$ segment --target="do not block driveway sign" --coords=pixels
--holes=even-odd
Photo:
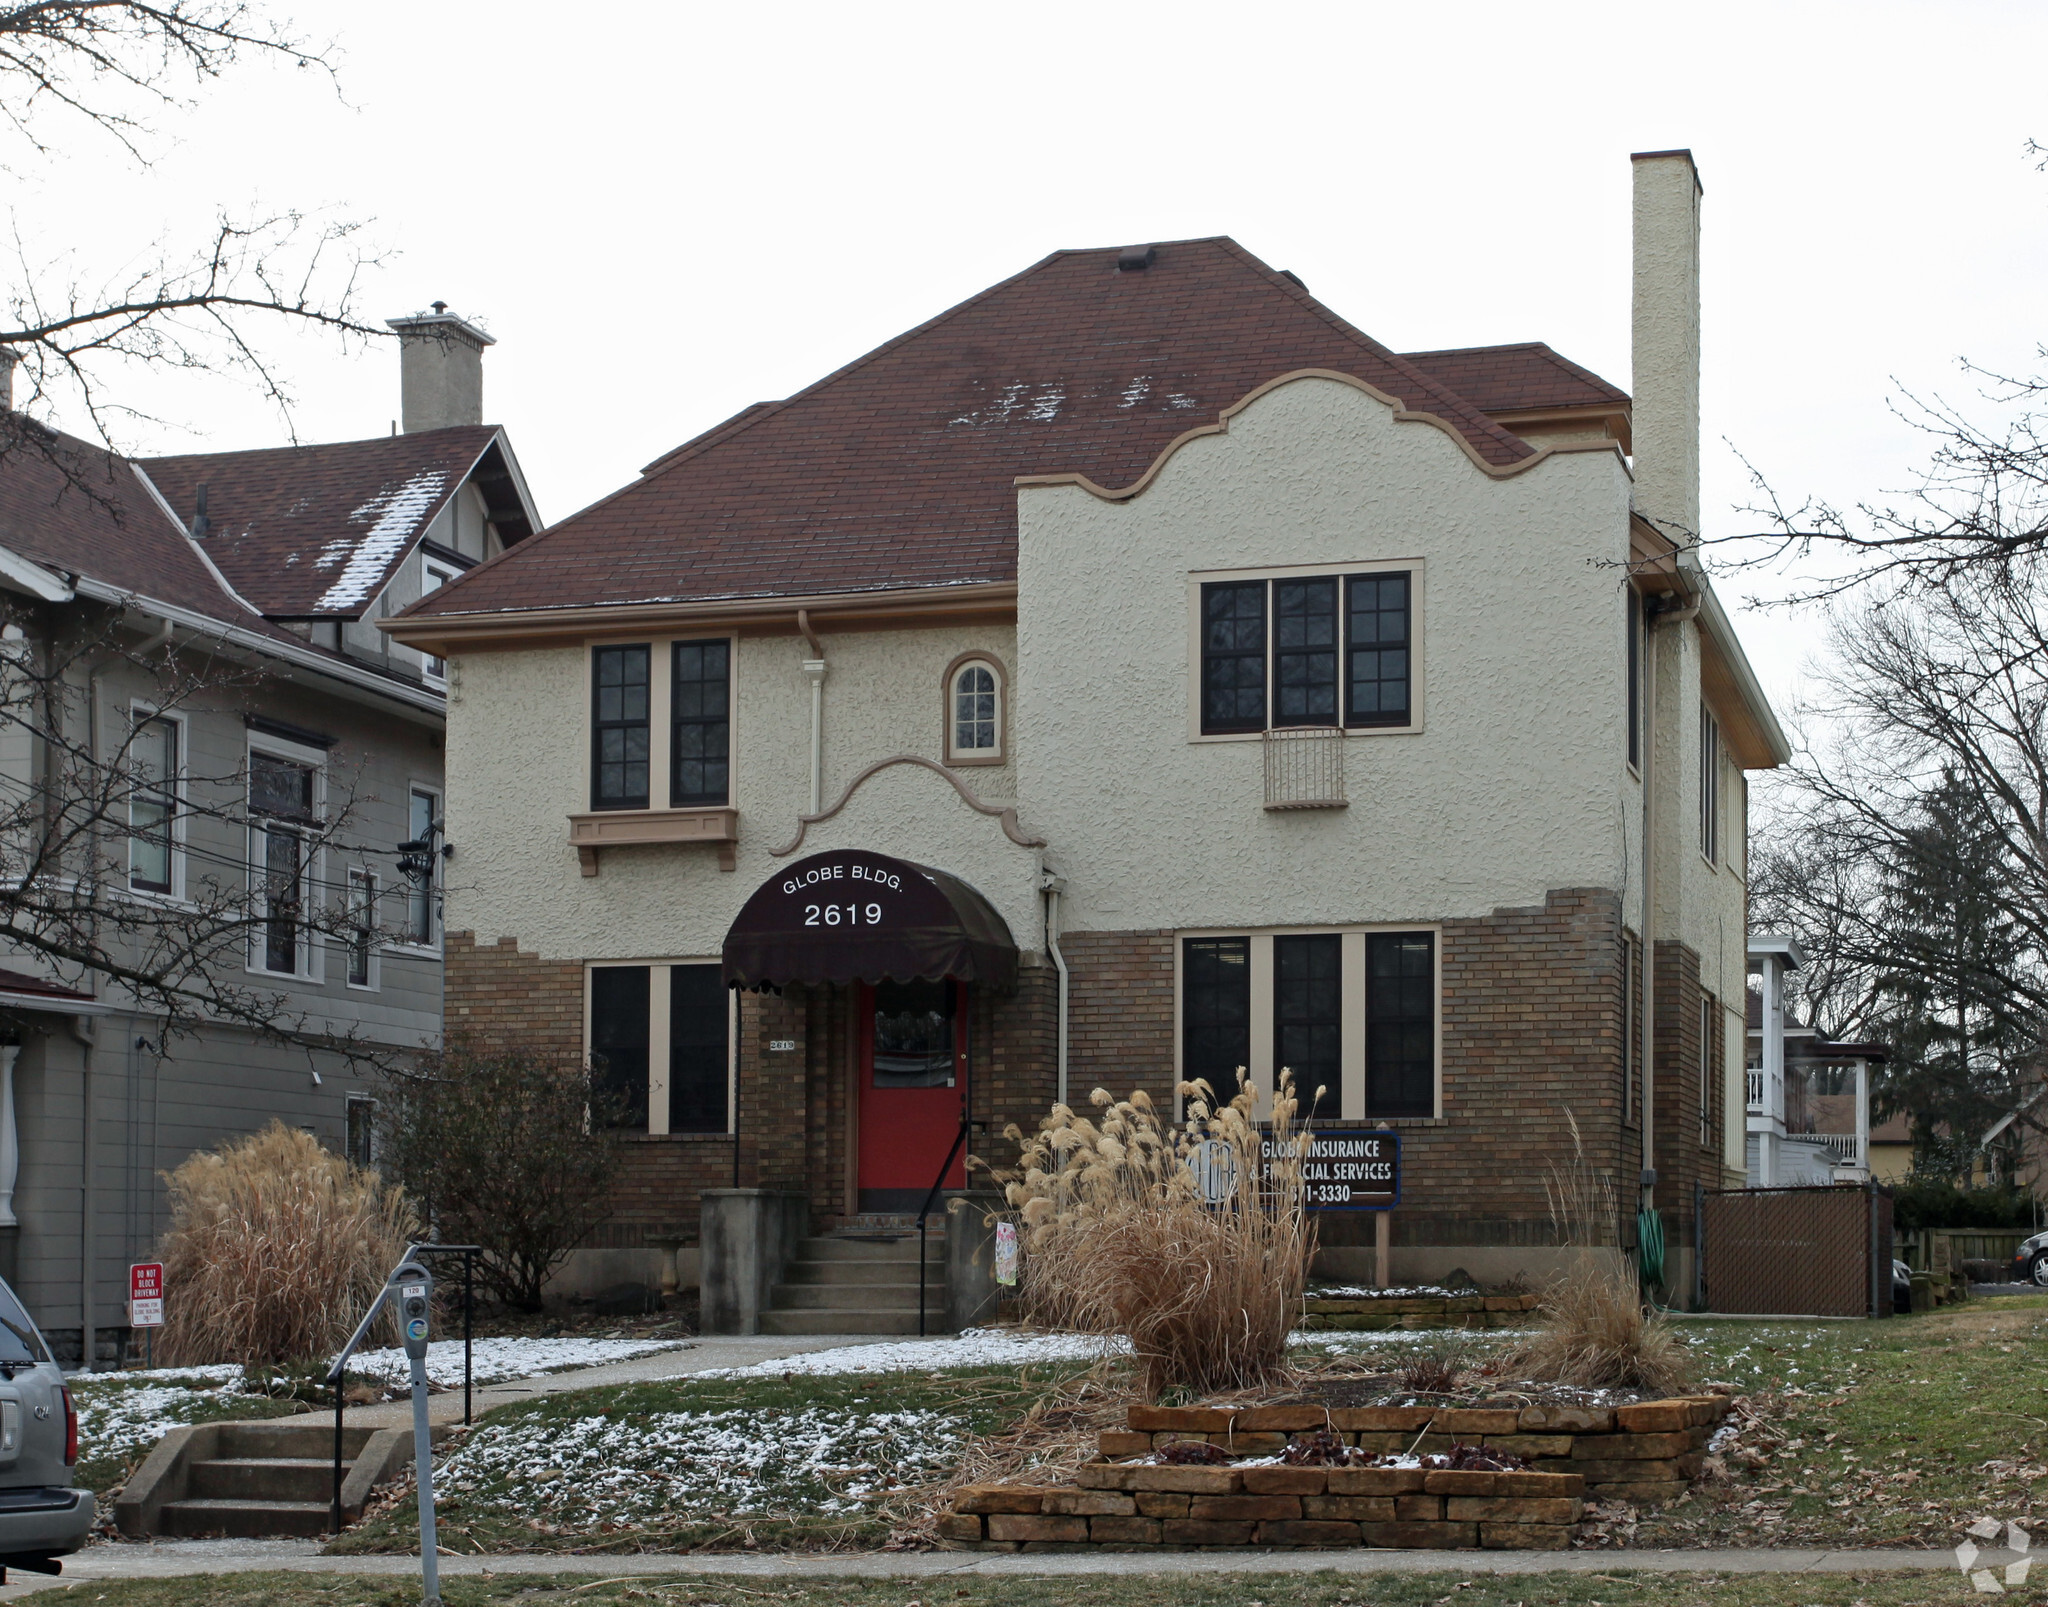
[[[161,1263],[131,1264],[130,1275],[130,1326],[138,1328],[164,1325],[164,1286],[163,1267]]]

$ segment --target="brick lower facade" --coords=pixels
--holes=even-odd
[[[1393,1220],[1396,1246],[1487,1247],[1504,1254],[1556,1245],[1545,1185],[1549,1166],[1571,1161],[1574,1124],[1589,1161],[1616,1181],[1619,1243],[1630,1244],[1641,1140],[1624,1085],[1625,945],[1618,896],[1605,889],[1562,889],[1534,906],[1441,923],[1441,1116],[1393,1122],[1403,1135],[1404,1199]],[[822,986],[740,998],[738,1133],[631,1139],[613,1218],[590,1243],[636,1246],[650,1229],[694,1239],[701,1190],[738,1183],[806,1191],[819,1221],[857,1211],[857,1029],[851,989]],[[1070,1098],[1078,1106],[1097,1085],[1123,1095],[1140,1087],[1170,1110],[1176,1073],[1176,934],[1166,930],[1068,933]],[[1057,981],[1051,964],[1026,955],[1013,991],[975,993],[970,1028],[972,1153],[1001,1167],[1015,1156],[1003,1126],[1034,1127],[1056,1096]],[[1659,1203],[1672,1246],[1691,1246],[1694,1185],[1720,1186],[1724,1111],[1711,1110],[1706,1142],[1700,1137],[1699,959],[1682,945],[1658,942],[1654,1097]],[[446,953],[449,1030],[582,1056],[583,966],[525,955],[511,939],[481,948],[466,934],[450,934]],[[1334,1213],[1322,1217],[1322,1243],[1337,1248],[1372,1244],[1372,1216]]]

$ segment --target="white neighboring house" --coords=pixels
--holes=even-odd
[[[1760,982],[1747,993],[1745,1184],[1753,1188],[1820,1186],[1872,1179],[1870,1073],[1890,1056],[1887,1046],[1876,1042],[1833,1042],[1812,1025],[1792,1020],[1786,1005],[1786,978],[1805,963],[1796,939],[1785,935],[1755,934],[1748,941],[1750,969]]]

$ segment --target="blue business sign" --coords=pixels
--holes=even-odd
[[[1400,1154],[1398,1133],[1381,1129],[1315,1129],[1304,1138],[1298,1135],[1288,1142],[1294,1146],[1305,1142],[1308,1150],[1302,1161],[1305,1203],[1310,1211],[1354,1211],[1389,1210],[1398,1205],[1400,1196]],[[1262,1141],[1262,1155],[1270,1167],[1276,1142],[1269,1136]]]

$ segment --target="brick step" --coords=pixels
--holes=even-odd
[[[166,1504],[161,1510],[158,1533],[187,1539],[221,1535],[231,1538],[296,1537],[315,1538],[328,1532],[332,1509],[327,1501],[194,1498]]]
[[[312,1458],[222,1458],[192,1463],[187,1487],[193,1498],[244,1501],[331,1502],[333,1490],[333,1466],[332,1461]],[[346,1460],[343,1465],[344,1479],[353,1463]]]

